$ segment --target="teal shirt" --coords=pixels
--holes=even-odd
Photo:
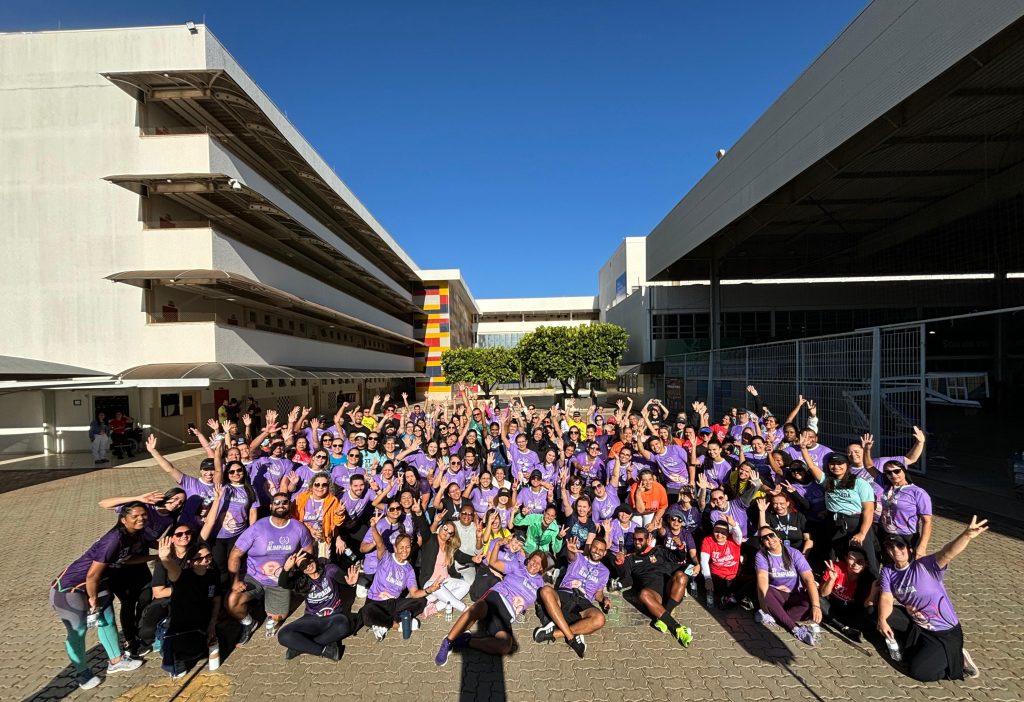
[[[876,502],[873,490],[868,482],[860,478],[855,478],[854,488],[846,489],[838,488],[830,492],[825,492],[826,509],[831,513],[849,515],[863,513],[863,504]],[[818,482],[823,485],[829,477],[824,474]]]

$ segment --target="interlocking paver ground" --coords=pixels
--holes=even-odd
[[[281,646],[259,634],[252,644],[231,654],[217,673],[199,670],[179,681],[169,681],[152,654],[137,672],[115,676],[87,693],[75,687],[63,648],[64,629],[47,604],[47,587],[53,576],[115,521],[112,514],[95,506],[103,496],[136,494],[168,486],[167,476],[145,461],[134,465],[81,474],[0,494],[0,605],[5,627],[0,642],[0,700],[88,699],[145,702],[152,700],[345,699],[578,700],[870,700],[874,699],[1007,701],[1024,699],[1020,673],[1024,665],[1024,594],[1018,586],[1024,566],[1024,529],[1002,523],[976,542],[951,566],[947,581],[965,628],[967,644],[984,673],[978,680],[921,685],[897,673],[870,644],[854,644],[829,634],[816,649],[803,646],[787,635],[760,628],[746,612],[711,613],[692,599],[684,602],[676,616],[693,628],[697,641],[687,650],[656,631],[618,594],[614,598],[618,612],[606,629],[588,639],[587,659],[580,661],[566,645],[535,645],[528,634],[536,624],[532,612],[518,629],[521,649],[504,662],[476,654],[454,655],[446,668],[435,668],[431,659],[448,625],[439,617],[428,620],[409,643],[394,635],[378,645],[367,631],[348,641],[340,664],[303,656],[286,664]],[[962,528],[962,521],[939,516],[932,544],[943,544]],[[101,651],[91,633],[93,670],[102,671]],[[176,457],[182,467],[198,464],[195,451]]]

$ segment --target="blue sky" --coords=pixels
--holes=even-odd
[[[716,149],[729,147],[865,5],[865,0],[805,0],[776,3],[748,0],[742,2],[583,0],[318,2],[201,2],[186,0],[163,3],[113,2],[0,3],[0,31],[177,23],[202,19],[422,268],[459,267],[476,297],[595,294],[598,271],[624,236],[646,235],[713,164]]]

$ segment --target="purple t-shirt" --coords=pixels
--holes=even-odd
[[[809,504],[809,508],[803,512],[809,521],[822,521],[825,517],[825,492],[824,488],[820,483],[812,482],[805,484],[790,481],[790,483],[793,487],[795,492],[805,498]]]
[[[730,516],[735,519],[740,528],[741,534],[748,535],[749,522],[747,513],[742,504],[735,500],[731,500],[727,509],[725,510],[712,509],[710,515],[710,520],[712,524],[720,520],[725,520],[725,516]]]
[[[660,539],[664,547],[670,551],[680,551],[684,553],[678,555],[680,561],[686,560],[690,550],[695,550],[696,546],[691,532],[684,528],[677,534],[673,534],[666,528],[665,533]]]
[[[460,470],[453,473],[450,469],[446,469],[443,473],[442,481],[447,480],[447,484],[458,484],[464,491],[470,475],[470,471],[460,469]]]
[[[883,493],[881,500],[881,523],[884,530],[892,534],[912,535],[917,533],[918,523],[921,516],[930,516],[932,512],[932,504],[929,494],[917,485],[909,484],[901,487],[891,487]]]
[[[143,531],[131,536],[118,527],[114,527],[102,536],[80,557],[68,566],[58,579],[64,589],[74,588],[85,582],[89,569],[94,561],[106,564],[111,567],[118,567],[131,557],[148,552]],[[109,576],[109,568],[104,570],[104,576]]]
[[[721,461],[714,463],[711,461],[709,456],[701,456],[698,462],[708,480],[711,489],[719,487],[726,483],[727,477],[734,467],[732,461],[723,456]]]
[[[279,574],[287,557],[312,545],[312,536],[299,520],[289,519],[283,527],[273,524],[270,516],[257,521],[240,535],[235,543],[235,547],[247,555],[246,567],[248,575],[263,585],[276,586]]]
[[[358,474],[366,476],[364,469],[360,466],[351,469],[347,464],[342,464],[334,467],[331,472],[331,479],[334,484],[348,491],[350,481],[352,476]]]
[[[496,592],[511,606],[513,615],[519,615],[536,602],[538,590],[544,585],[543,574],[530,575],[523,563],[514,560],[505,562],[505,577],[492,588]]]
[[[891,593],[898,603],[903,605],[914,622],[923,628],[933,631],[946,631],[958,625],[959,621],[944,585],[945,569],[939,567],[934,555],[928,555],[914,561],[902,570],[886,565],[880,571],[879,584],[882,592]]]
[[[216,538],[230,538],[239,534],[249,526],[249,511],[252,504],[244,486],[239,485],[225,484],[223,490],[221,512],[221,524]]]
[[[493,498],[495,497],[498,491],[497,487],[493,485],[489,488],[481,488],[478,484],[473,491],[471,499],[473,504],[474,510],[478,516],[484,516],[491,507]]]
[[[542,514],[548,503],[548,491],[542,488],[538,493],[534,493],[530,487],[523,487],[519,492],[517,499],[516,504],[520,506],[527,505],[529,514]]]
[[[616,508],[621,504],[618,495],[613,491],[606,490],[605,498],[592,497],[592,510],[594,517],[597,521],[602,521],[613,518]]]
[[[875,501],[879,506],[876,506],[873,516],[873,523],[880,523],[882,514],[880,504],[881,503],[885,492],[883,488],[874,478],[866,468],[860,467],[851,467],[850,471],[854,476],[862,479],[870,485],[875,497]]]
[[[581,453],[575,456],[571,462],[575,473],[585,478],[588,482],[595,479],[603,481],[607,480],[605,465],[603,461],[599,458],[594,459],[591,463],[587,463],[588,455]]]
[[[183,473],[179,486],[186,492],[186,499],[179,519],[181,523],[191,526],[195,529],[199,530],[213,502],[214,490],[214,485],[205,483],[193,476]]]
[[[350,519],[357,522],[366,512],[371,504],[377,493],[368,487],[365,488],[362,496],[358,498],[353,495],[350,489],[340,494],[339,499],[344,506],[347,514]],[[397,484],[395,488],[397,491]]]
[[[569,563],[559,589],[570,592],[580,588],[588,600],[594,601],[598,592],[604,589],[609,579],[609,569],[600,562],[595,562],[582,554]]]
[[[755,557],[755,571],[767,571],[769,576],[769,586],[776,588],[786,588],[790,593],[802,588],[800,574],[810,572],[811,569],[803,554],[784,543],[783,548],[787,550],[791,563],[790,569],[785,567],[782,554],[777,555],[771,554],[766,555],[760,550]]]
[[[677,490],[689,483],[688,458],[686,450],[673,442],[665,445],[663,454],[652,454],[651,462],[658,466],[666,481],[666,489]]]
[[[304,464],[297,464],[290,478],[293,490],[292,497],[293,500],[298,495],[308,491],[310,482],[317,473]]]
[[[255,460],[248,467],[251,482],[256,491],[260,505],[265,507],[269,505],[271,496],[280,490],[282,478],[297,466],[290,458],[280,458],[264,457]]]
[[[367,599],[379,601],[399,598],[404,590],[411,590],[417,586],[415,570],[409,562],[399,563],[392,552],[384,556],[377,565],[372,583],[367,595]]]
[[[341,605],[341,591],[338,581],[342,579],[340,568],[333,564],[326,564],[321,569],[320,577],[315,580],[311,579],[311,587],[306,596],[305,609],[305,614],[321,617],[329,616],[335,613]]]
[[[821,444],[817,444],[814,448],[808,449],[808,453],[810,454],[818,468],[824,471],[827,469],[827,460],[829,455],[833,453],[833,450]],[[789,446],[784,450],[795,460],[799,460],[803,461],[803,455],[801,449],[797,446]]]
[[[611,524],[610,537],[611,543],[609,548],[612,552],[619,553],[629,553],[633,551],[634,547],[632,535],[637,530],[637,524],[631,520],[627,526],[623,527],[620,521],[617,519]]]
[[[542,471],[542,481],[554,484],[558,482],[558,466],[555,464],[550,464],[538,463],[534,469]]]
[[[540,461],[536,453],[531,450],[520,451],[517,445],[512,443],[510,450],[511,465],[521,478],[528,476]]]
[[[414,468],[420,476],[424,478],[433,479],[437,464],[437,460],[430,458],[421,450],[409,455],[405,459],[406,463]]]
[[[398,537],[403,533],[409,533],[403,521],[392,524],[385,518],[377,522],[376,528],[382,537],[388,552],[393,552],[394,544]],[[374,574],[378,566],[378,558],[376,548],[365,555],[363,563],[363,572],[368,575]],[[372,534],[368,529],[361,543],[370,544],[374,543]]]

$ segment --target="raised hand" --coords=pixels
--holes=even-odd
[[[359,569],[358,565],[353,565],[348,568],[346,576],[345,581],[349,586],[354,587],[357,583],[359,575]]]
[[[163,497],[164,493],[160,491],[152,491],[139,496],[137,499],[145,504],[154,505],[158,503]]]
[[[402,392],[401,395],[402,400],[403,398],[403,402],[407,403],[408,397],[408,393],[406,392]]]
[[[265,412],[265,425],[275,424],[279,414],[276,410],[270,409]]]
[[[168,536],[163,536],[158,539],[158,557],[162,560],[169,559],[172,551],[172,539]]]
[[[916,441],[920,443],[925,443],[926,437],[923,431],[919,427],[915,426],[912,429],[913,436]]]
[[[155,434],[151,434],[147,437],[145,446],[148,452],[153,453],[156,451],[157,443],[157,438]]]
[[[861,444],[864,450],[869,450],[873,447],[874,443],[874,436],[870,433],[864,433],[861,438]]]
[[[817,413],[817,408],[816,403],[812,400],[807,400],[807,405],[809,413],[811,417],[815,417]]]
[[[249,413],[244,413],[241,417],[244,427],[250,427],[252,423],[252,419]]]
[[[768,504],[766,499],[762,497],[756,498],[756,505],[759,512],[764,513],[767,511]]]
[[[753,396],[755,397],[759,396],[755,386],[751,385],[747,385],[746,388],[747,392]]]
[[[391,397],[390,394],[385,394],[383,397],[382,401],[385,405],[386,404],[388,403]]]
[[[217,432],[220,426],[218,421],[213,418],[207,420],[207,425],[213,432]]]
[[[971,539],[978,537],[989,529],[987,518],[978,522],[977,516],[973,515],[970,523],[963,533],[966,536]]]

